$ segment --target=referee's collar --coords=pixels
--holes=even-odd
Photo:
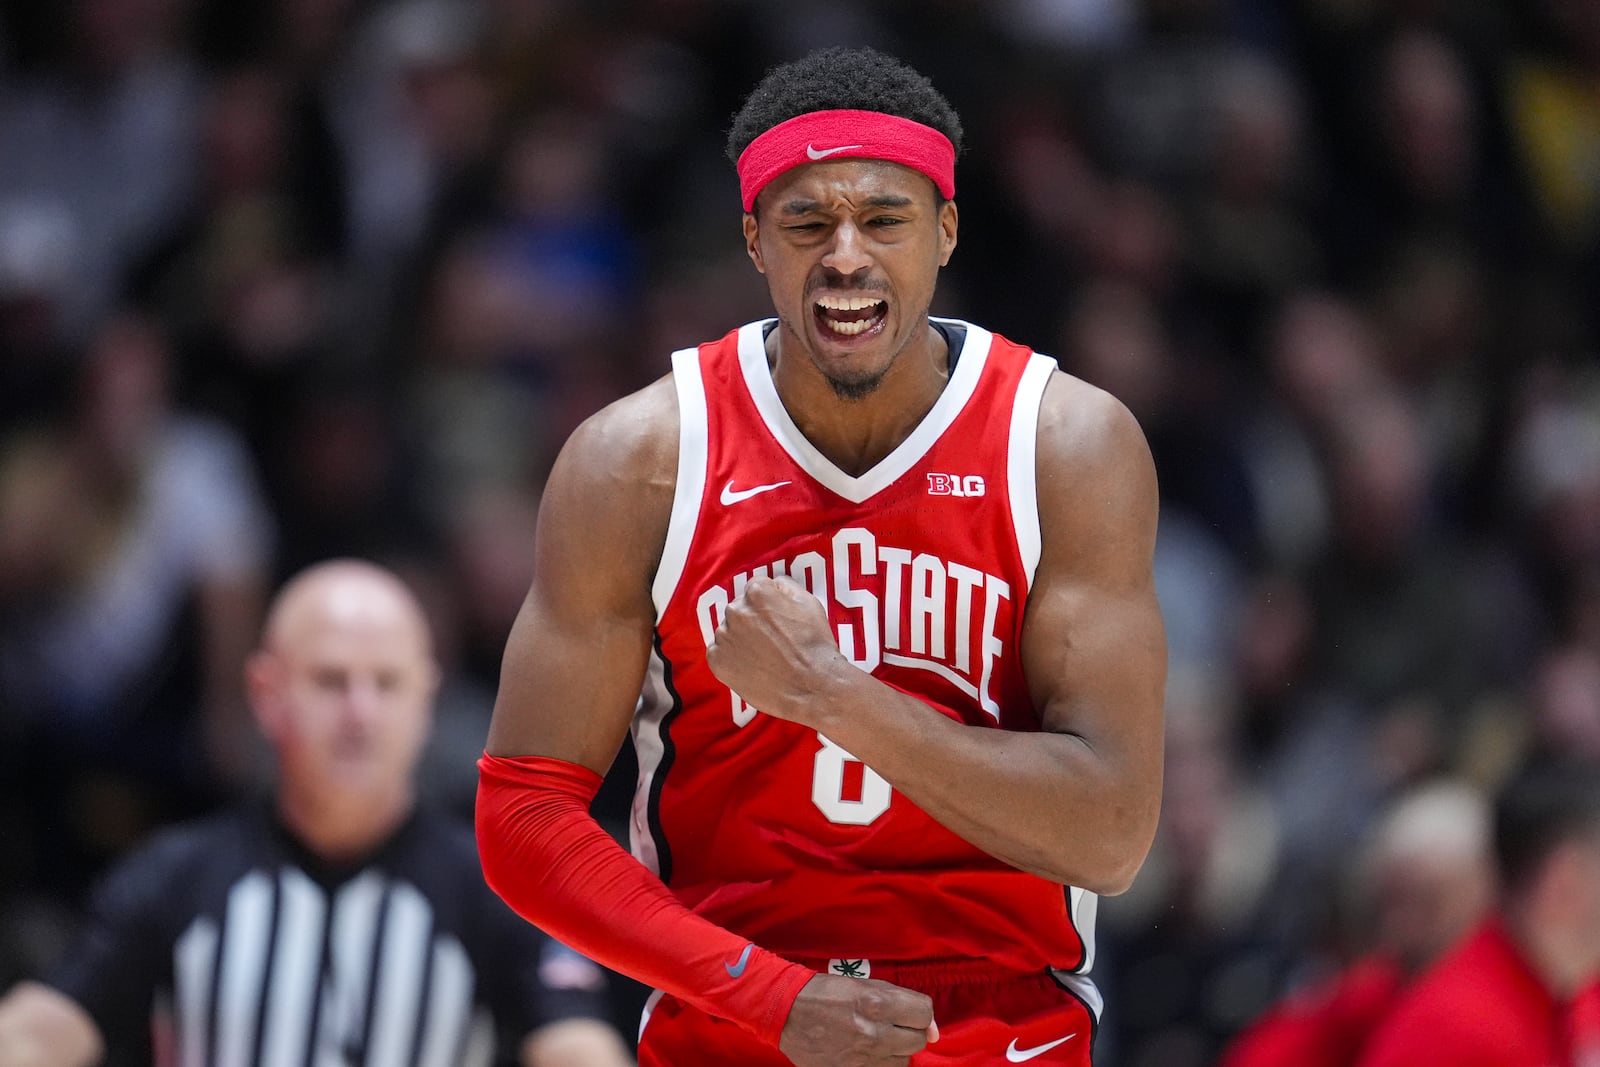
[[[406,815],[389,834],[359,855],[336,859],[327,858],[307,844],[282,818],[274,796],[263,802],[262,811],[269,834],[274,843],[287,854],[294,864],[315,881],[326,886],[342,884],[396,852],[414,832],[422,817],[420,805],[414,802]]]

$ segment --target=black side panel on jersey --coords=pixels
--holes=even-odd
[[[1084,1006],[1086,1016],[1090,1019],[1091,1032],[1090,1037],[1090,1062],[1092,1067],[1094,1060],[1094,1052],[1097,1045],[1100,1026],[1100,1019],[1090,1004],[1086,1002],[1080,994],[1051,973],[1050,977],[1066,994]]]
[[[683,702],[673,683],[673,663],[663,652],[661,635],[658,629],[654,636],[655,653],[662,664],[662,679],[664,688],[671,698],[671,707],[661,721],[662,756],[652,780],[647,812],[648,825],[655,845],[660,879],[666,885],[671,886],[672,862],[670,848],[660,819],[660,798],[665,780],[675,760],[675,746],[671,730],[674,721],[683,709]]]

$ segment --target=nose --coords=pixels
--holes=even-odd
[[[346,692],[346,705],[348,717],[363,726],[369,726],[378,718],[382,707],[382,699],[378,685],[370,680],[356,680],[351,682]]]
[[[836,227],[826,255],[822,258],[822,265],[847,277],[863,271],[871,266],[872,260],[864,233],[854,221],[846,220]]]

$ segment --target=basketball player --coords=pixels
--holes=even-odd
[[[674,355],[671,375],[595,415],[568,441],[550,476],[536,539],[536,577],[510,641],[478,794],[479,850],[492,886],[521,913],[580,950],[653,986],[638,1053],[645,1066],[1089,1064],[1100,1000],[1089,978],[1096,894],[1124,890],[1147,854],[1159,804],[1165,640],[1150,573],[1158,496],[1149,453],[1133,417],[1109,396],[1056,370],[1054,362],[968,322],[928,317],[937,275],[957,246],[954,164],[962,130],[952,109],[923,76],[874,51],[826,50],[769,72],[736,116],[729,142],[741,183],[747,253],[767,280],[776,315]],[[640,763],[630,858],[589,818],[588,807],[630,724]]]
[[[411,775],[429,726],[437,673],[421,608],[397,576],[364,562],[340,561],[315,566],[288,583],[270,612],[264,642],[247,667],[251,704],[279,759],[275,807],[252,805],[167,832],[122,863],[98,894],[93,921],[48,983],[22,983],[0,1001],[0,1065],[158,1064],[489,1065],[499,1049],[527,1067],[621,1067],[631,1060],[619,1034],[606,1023],[601,969],[515,917],[485,887],[468,829],[415,806]]]

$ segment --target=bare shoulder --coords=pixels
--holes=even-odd
[[[584,420],[567,441],[558,457],[557,466],[577,467],[590,476],[617,485],[629,485],[640,490],[665,478],[669,489],[675,477],[679,419],[675,387],[670,374],[637,391],[614,401]]]
[[[1073,466],[1087,464],[1092,468],[1102,463],[1135,462],[1148,458],[1149,453],[1144,434],[1135,417],[1123,403],[1110,393],[1068,373],[1055,371],[1047,384],[1041,404],[1039,424],[1039,444],[1041,457],[1072,461]]]
[[[1153,549],[1158,503],[1156,472],[1144,431],[1128,408],[1110,393],[1074,376],[1059,371],[1053,374],[1044,391],[1038,424],[1037,467],[1038,492],[1046,553],[1059,555],[1063,549],[1086,549],[1092,542],[1119,544],[1146,558]]]
[[[603,552],[618,563],[653,568],[664,542],[676,483],[679,417],[675,387],[670,375],[611,403],[583,421],[563,445],[549,476],[541,509],[538,538],[546,549],[566,544],[590,552]]]
[[[487,749],[497,755],[538,754],[580,763],[601,774],[610,766],[625,735],[646,666],[654,617],[651,588],[670,522],[676,478],[678,413],[673,382],[666,377],[592,414],[568,438],[549,474],[535,527],[532,583],[507,643]]]

